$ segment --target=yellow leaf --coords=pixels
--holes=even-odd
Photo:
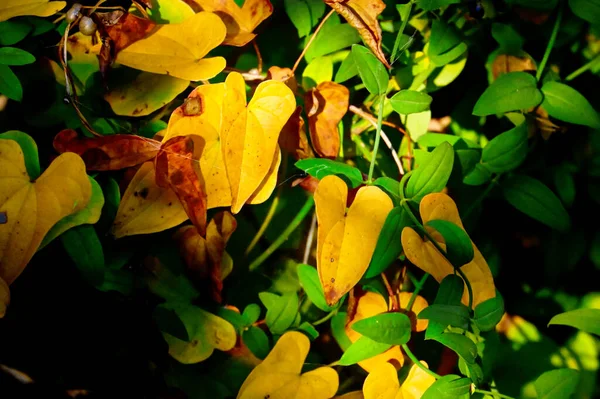
[[[219,17],[209,12],[201,12],[188,18],[180,24],[169,24],[160,26],[146,38],[135,42],[124,49],[117,56],[117,63],[148,72],[170,75],[177,78],[193,81],[210,79],[222,71],[226,65],[224,57],[203,58],[210,51],[222,43],[226,32],[225,26]]]
[[[180,306],[173,306],[172,308],[185,325],[190,341],[188,342],[179,339],[167,333],[162,333],[169,346],[169,354],[178,361],[185,364],[191,364],[200,362],[208,358],[213,353],[214,349],[225,351],[232,349],[235,345],[237,337],[234,327],[228,322],[221,318],[192,305],[184,305]]]
[[[364,396],[362,391],[353,391],[339,396],[337,396],[333,399],[364,399]]]
[[[330,306],[338,302],[340,298],[356,285],[368,267],[377,242],[379,234],[387,216],[393,207],[391,199],[378,187],[370,186],[360,188],[350,208],[344,214],[347,198],[347,189],[341,187],[346,184],[338,177],[334,175],[330,175],[321,180],[315,193],[315,198],[319,227],[317,249],[318,254],[317,265],[321,282],[327,302]]]
[[[347,325],[345,329],[346,334],[352,343],[358,340],[362,335],[352,329],[352,325],[357,321],[383,313],[389,310],[385,299],[379,294],[371,292],[367,292],[358,299],[358,304],[352,320]],[[357,364],[370,373],[381,363],[388,363],[393,364],[396,368],[400,368],[404,363],[404,357],[399,346],[392,346],[390,349],[378,355],[362,361]]]
[[[3,0],[0,3],[0,22],[19,16],[32,16],[47,17],[52,15],[63,9],[67,5],[66,1],[32,0]]]
[[[396,368],[388,362],[381,362],[369,374],[365,380],[363,386],[364,399],[404,399],[401,391]]]
[[[417,319],[418,314],[429,305],[426,299],[419,295],[418,294],[412,306],[411,311],[409,315],[413,329],[417,332],[421,332],[427,329],[428,323],[428,319]],[[402,292],[398,294],[399,305],[402,309],[406,309],[406,307],[412,296],[412,292]]]
[[[402,399],[420,399],[427,389],[436,381],[434,377],[429,374],[416,365],[413,364],[406,379],[401,385]],[[425,361],[420,362],[427,368],[429,367]]]
[[[291,331],[283,334],[264,361],[255,368],[245,380],[237,395],[237,399],[301,399],[305,398],[318,399],[328,399],[333,397],[337,391],[339,383],[338,374],[330,367],[321,367],[303,374],[300,374],[310,347],[309,339],[303,333]]]
[[[192,0],[205,11],[213,12],[220,16],[227,27],[227,36],[222,44],[241,47],[245,45],[251,41],[256,35],[252,33],[257,26],[264,20],[271,15],[273,11],[273,7],[269,0],[245,0],[242,7],[239,7],[234,0]]]
[[[63,218],[85,208],[91,196],[91,184],[86,173],[85,164],[79,156],[73,153],[65,153],[56,158],[47,169],[35,182],[31,182],[27,173],[21,148],[14,140],[0,140],[0,211],[5,212],[7,223],[0,224],[0,277],[9,285],[19,276],[39,246],[43,238],[56,223]]]
[[[184,222],[188,217],[177,196],[173,190],[158,187],[155,182],[155,171],[153,161],[144,163],[136,173],[127,188],[122,198],[112,229],[112,234],[117,238],[138,234],[147,234],[172,228]]]
[[[10,291],[8,286],[6,282],[1,278],[0,279],[0,318],[3,318],[10,303]]]
[[[454,269],[450,262],[439,252],[429,240],[424,240],[413,228],[407,227],[402,230],[401,240],[404,251],[408,259],[414,264],[431,275],[440,283],[447,275],[454,273]],[[479,303],[496,296],[494,281],[488,265],[478,248],[473,242],[474,257],[471,262],[461,267],[472,287],[473,293],[473,306],[476,307]],[[419,207],[424,226],[430,220],[439,219],[452,222],[464,229],[455,203],[449,196],[443,193],[435,193],[424,196]],[[445,249],[445,245],[440,234],[428,227],[428,231],[439,244],[441,248]],[[468,304],[468,293],[466,287],[462,299],[463,304]]]

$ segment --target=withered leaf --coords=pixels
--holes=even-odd
[[[336,12],[344,17],[348,22],[352,26],[358,31],[363,40],[381,62],[390,70],[391,66],[387,61],[381,49],[382,41],[382,31],[377,18],[386,7],[385,3],[381,0],[325,0],[325,3],[332,7]]]
[[[53,144],[56,151],[60,153],[71,152],[78,154],[84,161],[88,170],[106,171],[122,169],[140,164],[152,159],[156,156],[160,147],[160,142],[142,137],[133,135],[119,134],[94,138],[78,137],[77,132],[71,129],[65,129],[58,133],[54,139]]]
[[[267,74],[267,80],[272,80],[281,81],[285,83],[296,95],[297,92],[297,81],[295,77],[294,72],[289,68],[281,68],[277,66],[273,66],[268,69]]]
[[[203,142],[200,136],[175,136],[162,145],[155,159],[156,182],[159,187],[170,188],[175,192],[188,216],[201,235],[205,237],[206,231],[207,194],[204,185],[204,181],[200,179],[196,169],[197,161],[193,159],[195,145],[203,146]]]
[[[314,158],[315,156],[308,140],[304,126],[304,119],[301,117],[302,107],[298,106],[292,115],[288,120],[284,126],[279,137],[279,143],[280,147],[292,155],[297,160],[309,158]]]
[[[503,74],[511,72],[526,71],[536,71],[536,66],[533,60],[527,55],[520,57],[512,55],[506,54],[499,54],[494,60],[491,67],[492,73],[494,79]]]
[[[305,102],[309,119],[309,129],[312,143],[316,152],[322,157],[335,158],[339,152],[340,146],[340,137],[338,129],[338,124],[346,113],[349,106],[349,91],[345,86],[332,82],[322,82],[315,88],[306,93],[305,98]]]

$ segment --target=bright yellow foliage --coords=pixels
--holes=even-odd
[[[435,378],[424,371],[418,366],[413,364],[405,381],[400,385],[396,369],[390,363],[381,363],[366,377],[363,387],[364,399],[419,399],[430,386],[435,382]],[[420,362],[427,368],[425,361]]]
[[[0,22],[19,16],[33,16],[46,17],[54,14],[63,9],[67,5],[66,1],[31,0],[2,0],[0,3]]]

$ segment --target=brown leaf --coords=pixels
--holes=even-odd
[[[155,175],[157,186],[165,188],[171,188],[179,199],[189,218],[202,236],[206,235],[207,205],[207,197],[203,182],[196,171],[197,160],[193,159],[194,145],[203,146],[204,142],[201,137],[192,135],[174,137],[163,144],[155,159]]]
[[[349,106],[349,91],[345,86],[332,82],[322,82],[315,88],[306,93],[305,98],[305,103],[309,120],[309,129],[312,143],[317,154],[323,157],[334,158],[338,155],[340,147],[340,137],[338,129],[338,124],[346,113]]]
[[[364,41],[382,63],[390,70],[391,66],[387,61],[381,49],[382,37],[382,31],[377,18],[386,7],[385,3],[381,0],[325,0],[325,3],[332,7],[336,12],[344,17],[358,32]]]
[[[298,185],[304,189],[305,190],[313,194],[314,194],[315,191],[318,185],[319,181],[317,178],[310,176],[306,176],[308,177],[301,178],[294,180],[291,184],[292,188]]]
[[[272,14],[273,10],[273,6],[269,0],[245,0],[241,9],[234,0],[192,0],[201,10],[212,12],[218,15],[223,21],[227,28],[227,34],[223,44],[239,47],[243,46],[253,40],[256,34],[252,33],[257,26]]]
[[[198,232],[197,228],[193,226],[185,226],[179,229],[175,236],[180,246],[180,252],[190,272],[197,278],[201,280],[210,279],[211,285],[211,294],[214,300],[218,302],[222,301],[221,293],[223,285],[224,272],[221,267],[227,242],[237,227],[237,223],[234,217],[226,210],[215,215],[207,227],[206,238],[202,237]]]
[[[53,142],[54,149],[60,153],[69,152],[73,152],[81,156],[85,163],[88,170],[106,171],[111,170],[117,170],[141,164],[155,157],[160,147],[160,142],[138,136],[121,134],[91,138],[83,137],[79,138],[76,131],[69,129],[65,129],[58,133]]]
[[[288,152],[297,160],[309,158],[314,158],[315,156],[309,143],[304,126],[304,119],[301,117],[302,107],[298,106],[281,131],[279,138],[279,144],[282,149]]]
[[[297,82],[294,73],[290,68],[282,68],[275,66],[273,66],[268,69],[267,76],[266,80],[272,80],[281,81],[285,83],[296,95],[298,87]]]
[[[493,60],[491,68],[494,79],[497,79],[500,75],[511,72],[526,71],[536,71],[536,66],[533,60],[528,55],[521,57],[505,54],[500,54]]]

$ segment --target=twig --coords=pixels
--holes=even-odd
[[[314,233],[316,230],[317,215],[314,213],[312,218],[311,225],[307,238],[307,240],[303,258],[303,263],[307,265],[310,254],[310,251],[312,247],[312,243],[314,238]]]
[[[539,81],[541,77],[547,63],[550,55],[555,43],[558,33],[562,18],[563,12],[563,6],[560,6],[554,26],[547,46],[542,60],[537,71],[536,75],[536,79]]]
[[[259,75],[262,74],[263,64],[263,60],[261,54],[261,53],[256,42],[256,40],[253,40],[252,43],[257,56],[258,65],[257,66],[257,71]]]
[[[381,276],[389,296],[392,302],[392,311],[395,311],[399,310],[399,305],[397,297],[390,284],[385,274],[386,273],[381,273]]]
[[[296,61],[292,69],[292,75],[294,74],[301,61],[310,47],[319,32],[325,23],[329,18],[335,11],[333,8],[324,18],[320,23],[315,30],[314,34],[313,34],[304,48],[302,52]]]

